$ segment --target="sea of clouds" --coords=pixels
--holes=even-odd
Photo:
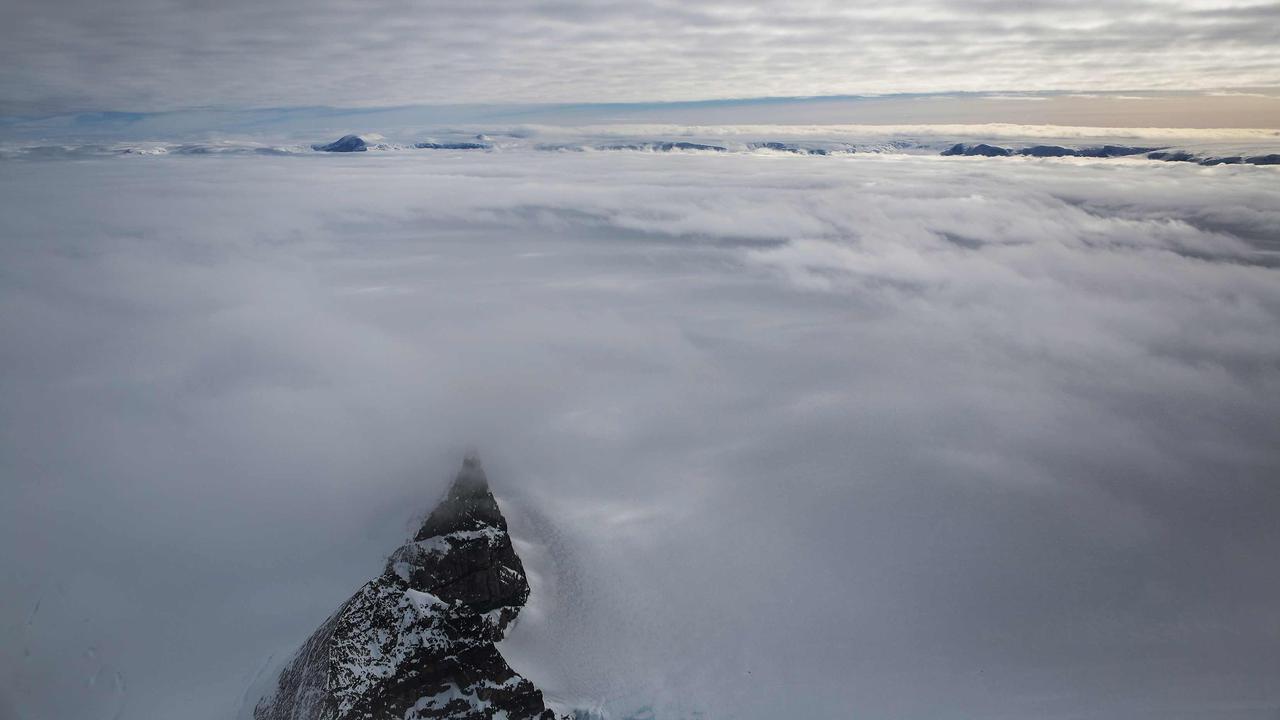
[[[370,576],[438,499],[468,447],[478,447],[533,577],[534,598],[502,651],[561,706],[670,718],[1274,718],[1280,705],[1280,484],[1280,169],[1111,160],[677,153],[544,153],[512,152],[125,158],[6,162],[0,183],[0,717],[11,720],[103,718],[213,720],[234,716],[260,668],[279,661]]]

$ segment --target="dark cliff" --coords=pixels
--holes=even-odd
[[[513,548],[505,520],[490,490],[477,457],[468,457],[448,493],[414,537],[390,556],[383,574],[365,585],[313,634],[281,674],[274,692],[259,702],[254,712],[255,720],[445,720],[491,720],[495,718],[552,720],[539,690],[509,667],[495,646],[528,598],[529,588],[522,563]]]

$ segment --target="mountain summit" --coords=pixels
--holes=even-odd
[[[346,135],[335,141],[327,144],[313,144],[312,149],[317,151],[328,152],[364,152],[368,150],[368,145],[364,138],[356,135]]]
[[[490,490],[478,457],[470,454],[442,502],[435,508],[413,539],[390,555],[383,574],[365,585],[316,630],[281,673],[275,691],[260,701],[254,711],[254,720],[491,720],[497,718],[551,720],[555,715],[545,707],[541,691],[510,668],[495,646],[528,599],[530,590],[521,561],[514,551],[504,518]]]

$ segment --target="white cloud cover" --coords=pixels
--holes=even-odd
[[[294,646],[371,573],[444,487],[467,445],[479,445],[536,581],[534,604],[503,652],[558,699],[625,715],[651,705],[658,717],[1067,718],[1273,718],[1280,703],[1280,584],[1273,573],[1280,502],[1280,281],[1280,185],[1276,168],[1114,161],[740,154],[371,152],[358,156],[120,158],[6,163],[0,219],[0,494],[0,717],[225,719],[263,661]]]
[[[685,3],[672,0],[552,0],[518,3],[489,0],[377,0],[359,3],[313,0],[199,2],[195,0],[10,0],[0,35],[0,97],[7,112],[83,110],[152,110],[191,107],[375,106],[425,103],[655,101],[739,97],[970,91],[1238,89],[1280,85],[1280,9],[1254,0],[1035,0],[907,0],[892,4],[819,0]]]

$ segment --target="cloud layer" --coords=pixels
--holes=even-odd
[[[625,715],[650,705],[663,717],[1074,718],[1273,718],[1280,703],[1280,583],[1275,576],[1280,466],[1280,284],[1277,280],[1280,188],[1273,168],[895,156],[515,153],[114,159],[23,163],[0,178],[9,211],[0,216],[0,560],[0,700],[5,718],[228,718],[258,668],[296,644],[373,571],[443,489],[466,446],[479,445],[535,578],[534,604],[503,653],[557,699]]]
[[[150,110],[189,107],[367,106],[427,103],[648,101],[740,97],[955,91],[1192,89],[1280,85],[1280,12],[1274,4],[1211,0],[1134,0],[1095,2],[976,0],[909,0],[889,6],[862,2],[704,2],[577,0],[523,3],[385,0],[355,4],[320,0],[198,2],[194,0],[128,0],[107,4],[82,0],[12,0],[0,36],[0,93],[9,112],[99,109]]]

